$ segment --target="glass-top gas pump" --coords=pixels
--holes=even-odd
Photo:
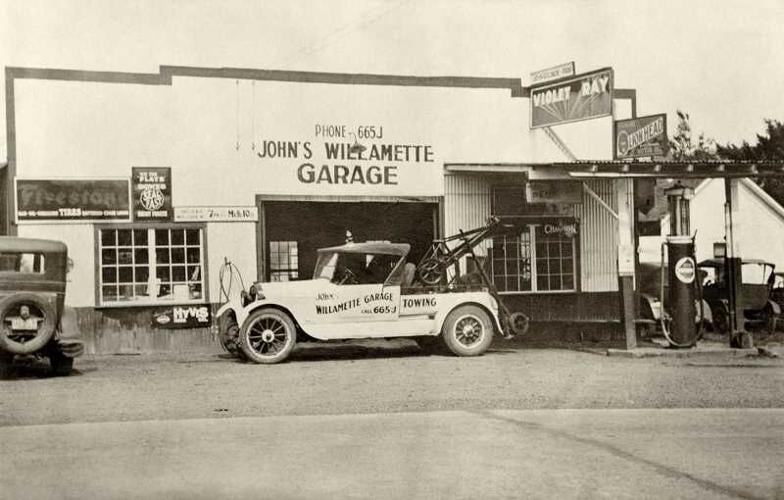
[[[698,284],[694,239],[690,234],[690,202],[694,195],[694,189],[678,184],[664,191],[667,197],[670,220],[670,233],[666,239],[667,254],[668,258],[667,273],[669,287],[666,308],[671,319],[669,326],[663,324],[665,336],[673,347],[691,347],[696,344],[697,336],[695,320],[696,315],[695,300],[695,289]],[[664,280],[662,280],[662,304],[665,308],[663,290]]]

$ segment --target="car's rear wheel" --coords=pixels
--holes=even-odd
[[[483,354],[491,345],[494,332],[492,321],[487,312],[478,306],[470,305],[463,305],[450,312],[445,321],[442,330],[443,341],[451,352],[458,356],[477,356]]]
[[[256,363],[267,364],[279,363],[285,360],[294,348],[296,341],[296,330],[293,320],[284,312],[276,309],[264,308],[255,311],[245,320],[239,335],[241,349],[248,359]]]
[[[73,370],[74,359],[66,356],[59,352],[55,352],[50,355],[50,365],[52,374],[56,376],[67,376]]]
[[[13,370],[13,363],[14,355],[10,353],[0,350],[0,379],[6,379],[12,374]]]
[[[49,342],[54,333],[56,325],[56,313],[54,307],[48,302],[37,295],[29,293],[17,293],[0,301],[0,348],[15,354],[30,354],[40,350]],[[14,322],[24,323],[30,328],[14,329]]]
[[[241,356],[242,354],[239,344],[239,327],[233,315],[225,314],[219,318],[219,341],[226,352],[235,356]]]

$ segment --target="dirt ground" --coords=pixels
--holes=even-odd
[[[73,375],[59,378],[48,377],[46,364],[36,363],[17,367],[12,378],[0,382],[0,426],[54,423],[292,415],[315,415],[448,410],[594,408],[781,408],[784,401],[784,359],[761,357],[736,358],[724,357],[630,359],[609,357],[571,349],[535,348],[499,342],[481,358],[463,358],[424,354],[408,341],[299,347],[289,362],[267,367],[239,361],[218,351],[159,355],[117,356],[90,356],[77,359]]]

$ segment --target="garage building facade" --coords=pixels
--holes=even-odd
[[[529,91],[515,78],[420,77],[162,66],[158,73],[125,73],[6,67],[6,103],[9,158],[4,177],[3,233],[65,241],[73,262],[66,302],[76,309],[91,352],[172,349],[212,341],[208,318],[221,296],[221,268],[228,259],[242,271],[245,281],[309,279],[317,249],[346,241],[386,240],[412,243],[411,262],[418,262],[433,238],[484,225],[491,215],[515,226],[514,233],[487,240],[477,254],[513,310],[525,311],[533,320],[619,323],[618,268],[619,234],[632,231],[632,219],[617,216],[634,205],[631,179],[572,180],[563,169],[541,167],[542,162],[564,161],[564,154],[544,131],[529,129]],[[558,127],[579,158],[606,159],[612,158],[612,116]],[[463,261],[464,271],[476,264]]]

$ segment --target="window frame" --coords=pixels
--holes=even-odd
[[[267,243],[267,251],[269,262],[268,268],[269,270],[269,282],[282,282],[295,281],[303,279],[300,275],[299,270],[299,241],[295,240],[269,240]],[[279,245],[285,242],[287,249],[286,255],[288,267],[280,267],[280,261],[278,261],[278,267],[273,266],[273,253],[279,259],[281,255],[279,247],[274,253],[272,247],[274,243]],[[296,256],[296,266],[291,268],[292,254],[291,255],[292,242],[294,247],[297,251]],[[288,279],[284,280],[277,280],[273,278],[276,273],[286,273]],[[294,277],[291,276],[292,273],[297,275]]]
[[[537,240],[536,229],[552,220],[552,218],[547,218],[522,216],[512,217],[508,216],[504,217],[502,215],[501,220],[513,218],[522,219],[525,229],[529,236],[530,254],[530,272],[531,290],[499,290],[499,294],[503,295],[540,294],[560,294],[577,293],[581,291],[580,274],[580,248],[579,231],[572,239],[573,288],[569,289],[547,290],[538,290],[537,250]],[[491,237],[492,256],[487,259],[490,265],[489,276],[495,285],[494,261],[496,249]],[[519,246],[522,231],[513,235]],[[575,218],[574,222],[579,229],[579,223]]]
[[[151,223],[139,222],[137,223],[94,224],[94,303],[96,308],[103,308],[148,307],[163,307],[179,305],[210,304],[208,260],[208,238],[207,225],[203,223],[185,223],[165,222]],[[101,287],[102,282],[101,247],[101,230],[138,230],[140,229],[149,230],[168,229],[179,229],[183,230],[192,229],[198,229],[201,233],[201,245],[202,297],[198,299],[162,301],[156,300],[113,302],[106,303],[102,300]],[[150,267],[152,272],[151,263],[147,262]],[[148,242],[148,251],[151,248]],[[154,248],[150,251],[154,252]]]

